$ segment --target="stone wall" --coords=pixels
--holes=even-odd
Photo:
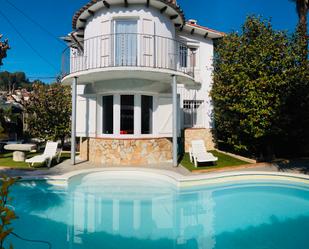
[[[207,150],[213,150],[215,147],[215,145],[212,132],[211,129],[197,128],[191,128],[189,129],[185,129],[184,133],[185,135],[185,152],[189,152],[189,149],[191,145],[191,141],[194,140],[204,140],[205,144]]]
[[[137,166],[140,165],[153,164],[165,162],[172,160],[172,141],[167,138],[141,139],[115,139],[93,138],[89,138],[82,141],[80,148],[80,158],[83,160],[87,160],[97,165],[133,165]]]

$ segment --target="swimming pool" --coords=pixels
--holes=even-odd
[[[305,183],[278,180],[274,181],[257,179],[230,181],[225,182],[221,180],[207,185],[200,185],[192,184],[186,187],[180,187],[168,178],[150,174],[145,176],[134,172],[122,174],[115,172],[97,172],[77,176],[70,179],[68,185],[56,185],[43,181],[24,181],[17,184],[12,190],[12,194],[15,199],[12,204],[19,218],[14,222],[15,232],[19,235],[29,239],[44,240],[50,242],[53,249],[119,249],[130,248],[143,249],[147,248],[212,249],[309,249],[309,185]],[[13,242],[14,248],[23,248],[40,249],[49,247],[45,244],[27,242],[10,236],[8,241]]]

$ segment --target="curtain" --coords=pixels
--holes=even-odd
[[[116,22],[115,33],[115,60],[116,66],[136,66],[137,64],[137,21],[135,20],[117,20]]]

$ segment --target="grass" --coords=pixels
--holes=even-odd
[[[0,168],[3,167],[8,167],[16,169],[30,169],[29,166],[26,162],[14,162],[12,156],[13,158],[13,153],[8,153],[4,152],[6,153],[0,153]],[[70,154],[68,153],[62,153],[61,156],[60,162],[62,162],[65,160],[70,158]],[[34,168],[33,166],[32,168],[46,169],[47,168],[45,163],[41,164],[35,164]],[[29,158],[39,154],[42,154],[40,153],[29,153],[28,155],[27,153],[27,158]],[[53,167],[56,163],[55,160],[54,159],[52,165]]]
[[[206,169],[223,169],[229,167],[233,167],[248,164],[248,162],[243,161],[216,151],[212,151],[210,152],[214,154],[214,156],[218,157],[218,161],[216,165],[210,164],[199,164],[199,167],[197,168],[190,162],[189,155],[188,153],[185,154],[182,159],[181,164],[189,170],[191,171],[195,170]],[[14,153],[0,153],[0,168],[3,167],[8,167],[16,169],[29,169],[29,167],[27,163],[23,162],[14,162],[12,158],[13,154]],[[69,153],[65,153],[63,152],[61,156],[60,162],[62,162],[70,158],[70,154]],[[46,164],[35,164],[34,168],[45,169],[46,169]],[[41,153],[29,153],[26,158],[29,158]],[[52,166],[55,166],[56,162],[54,160]]]
[[[238,166],[248,164],[250,163],[235,158],[224,154],[217,151],[209,151],[216,157],[218,157],[218,161],[215,165],[211,163],[203,164],[200,163],[198,167],[196,168],[193,163],[190,162],[189,154],[188,153],[184,154],[184,155],[181,161],[181,165],[191,171],[197,170],[210,169],[221,169]]]

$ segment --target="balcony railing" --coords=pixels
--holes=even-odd
[[[82,44],[75,44],[64,51],[62,61],[62,75],[63,77],[70,74],[93,69],[119,67],[141,67],[148,68],[167,69],[184,73],[193,77],[194,69],[193,65],[194,61],[193,54],[186,44],[176,40],[160,36],[144,34],[137,34],[119,33],[94,37],[84,40]]]

